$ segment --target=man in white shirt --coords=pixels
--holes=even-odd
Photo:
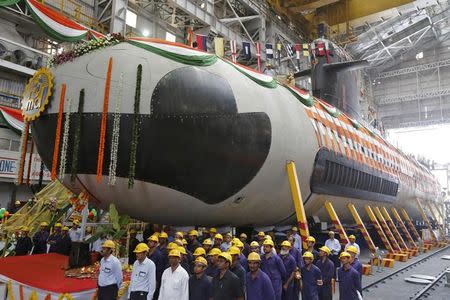
[[[335,238],[335,234],[333,231],[329,231],[328,236],[329,234],[329,239],[325,241],[325,246],[329,248],[331,252],[331,253],[329,256],[330,260],[336,265],[334,266],[338,266],[339,261],[338,257],[339,253],[341,250],[341,245],[339,241]]]
[[[69,236],[72,242],[76,242],[80,241],[81,237],[81,228],[79,228],[80,223],[79,222],[78,220],[74,220],[72,224],[72,228],[69,231]]]
[[[115,248],[115,244],[112,240],[108,240],[103,243],[102,248],[102,253],[103,257],[100,262],[100,270],[98,278],[98,291],[97,300],[107,300],[116,299],[118,295],[118,291],[122,283],[123,279],[122,267],[120,262],[112,253]]]
[[[136,260],[133,265],[130,283],[128,291],[128,299],[133,300],[152,300],[156,285],[156,267],[152,260],[148,259],[147,255],[149,248],[146,243],[139,243],[133,252],[136,253]]]
[[[356,238],[354,235],[351,235],[347,238],[349,239],[349,243],[347,243],[345,247],[345,251],[347,251],[347,249],[349,246],[353,246],[356,247],[358,252],[357,252],[355,257],[358,258],[360,253],[360,249],[359,245],[355,242]]]
[[[294,238],[294,243],[293,248],[294,246],[297,250],[302,251],[302,241],[300,235],[298,234],[298,230],[296,226],[292,227],[292,235]]]
[[[162,275],[160,291],[158,300],[189,300],[189,276],[186,270],[180,265],[181,257],[180,251],[176,249],[170,251],[169,256],[169,267],[164,271]]]

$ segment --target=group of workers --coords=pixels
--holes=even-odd
[[[301,239],[294,226],[277,250],[271,237],[263,232],[258,233],[257,240],[247,244],[247,234],[243,233],[238,238],[229,233],[222,235],[214,228],[209,228],[209,236],[201,241],[197,230],[191,230],[188,234],[188,240],[184,239],[184,233],[176,232],[171,243],[167,232],[156,232],[148,238],[147,243],[138,243],[134,248],[133,252],[135,259],[133,265],[130,284],[128,290],[128,298],[132,300],[150,299],[167,300],[290,300],[299,299],[300,292],[303,300],[333,299],[333,284],[336,279],[339,283],[339,300],[358,300],[361,294],[361,286],[362,266],[357,257],[359,252],[353,235],[349,237],[353,240],[345,247],[346,251],[341,252],[334,240],[334,233],[330,232],[330,238],[327,242],[333,249],[323,245],[318,252],[315,248],[315,238],[311,236],[306,239],[308,249],[302,254]],[[100,262],[100,273],[98,279],[98,300],[115,299],[122,282],[122,268],[120,262],[113,254],[115,243],[107,239],[102,245],[102,258]],[[337,271],[331,256],[338,255],[339,264]]]

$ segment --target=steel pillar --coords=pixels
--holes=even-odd
[[[397,208],[391,207],[391,210],[394,216],[403,232],[411,247],[412,247],[417,250],[417,246],[412,237],[408,231],[404,223],[396,209]]]
[[[351,204],[348,204],[348,207],[354,219],[366,242],[370,251],[373,253],[377,252],[376,251],[376,247],[368,232],[357,211],[353,204],[349,203]]]
[[[388,251],[393,253],[395,251],[394,250],[388,239],[382,229],[377,219],[370,206],[366,205],[365,208],[367,213],[383,243],[385,247]]]

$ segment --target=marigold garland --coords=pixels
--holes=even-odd
[[[104,94],[103,108],[102,115],[100,133],[99,148],[98,155],[97,170],[97,174],[96,179],[97,183],[101,182],[102,177],[103,165],[104,153],[105,141],[107,121],[108,106],[109,102],[109,97],[111,80],[112,62],[113,62],[112,57],[110,57],[108,63],[107,75],[106,78]]]
[[[58,300],[62,300],[64,299],[68,300],[72,300],[74,299],[70,293],[63,293],[65,294],[60,294],[58,298]]]
[[[34,147],[33,139],[31,137],[31,142],[29,155],[28,166],[26,180],[26,185],[28,185],[30,184],[31,168],[32,162],[32,158]]]
[[[74,136],[73,152],[72,156],[71,173],[71,181],[74,182],[76,178],[78,166],[78,161],[80,141],[82,129],[82,119],[84,106],[85,90],[81,89],[79,95],[78,111],[77,113],[76,124]]]
[[[67,84],[63,83],[60,97],[59,110],[57,124],[56,132],[55,136],[54,147],[52,164],[51,175],[51,179],[54,180],[56,179],[56,174],[58,162],[58,158],[60,142],[61,134],[62,120],[64,108],[64,102],[66,89],[66,85]]]
[[[29,123],[28,121],[24,121],[25,126],[22,132],[20,147],[20,156],[19,167],[17,177],[17,184],[22,184],[23,180],[24,167],[26,154],[27,150],[27,146],[29,130]]]
[[[116,101],[114,115],[113,124],[113,128],[111,146],[111,150],[109,170],[109,185],[115,185],[116,180],[116,176],[117,162],[118,157],[117,157],[119,145],[120,127],[120,115],[121,117],[120,111],[123,94],[123,73],[121,73],[120,78],[118,91],[118,95]]]
[[[67,154],[69,135],[70,126],[71,106],[71,98],[68,98],[67,106],[68,106],[67,112],[65,114],[62,145],[60,157],[61,155],[61,160],[59,168],[59,176],[60,180],[62,180],[65,173],[67,157],[66,158]]]
[[[132,129],[132,134],[130,154],[129,165],[129,173],[128,188],[132,188],[134,186],[134,182],[136,167],[136,159],[137,147],[139,139],[139,135],[140,123],[141,118],[139,112],[141,92],[142,70],[142,66],[140,63],[137,68],[137,74],[135,95],[134,110],[134,117]]]

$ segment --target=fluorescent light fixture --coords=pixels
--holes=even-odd
[[[145,29],[142,31],[142,35],[145,37],[148,37],[150,33],[149,30]]]
[[[200,5],[201,8],[204,9],[206,5],[205,2],[202,2]]]
[[[420,52],[416,54],[416,59],[418,60],[423,58],[423,52]]]
[[[131,27],[136,28],[137,18],[137,14],[127,9],[126,12],[126,25],[130,26]]]
[[[169,32],[166,32],[166,41],[172,42],[176,42],[176,36]]]

